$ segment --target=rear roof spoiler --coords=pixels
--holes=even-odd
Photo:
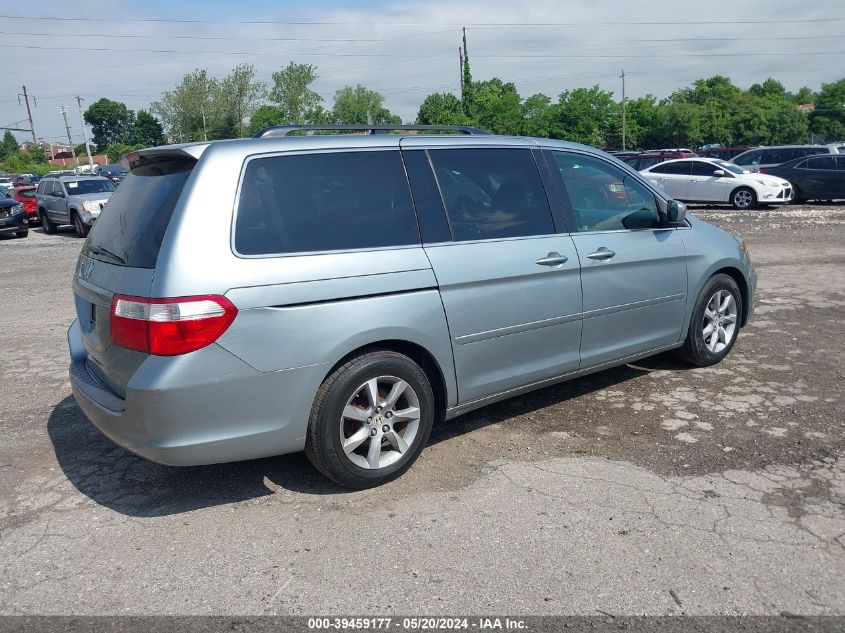
[[[295,132],[329,131],[336,132],[364,132],[370,134],[383,134],[395,131],[450,132],[455,132],[468,135],[488,135],[488,133],[478,128],[467,126],[437,125],[405,125],[341,124],[299,125],[291,124],[266,127],[255,134],[252,138],[275,137],[283,137]]]
[[[129,153],[121,158],[120,163],[123,167],[130,170],[140,165],[150,162],[161,160],[186,159],[197,160],[211,143],[187,143],[162,146],[138,150]]]

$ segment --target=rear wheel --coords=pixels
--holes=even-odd
[[[406,356],[391,351],[383,350],[368,353],[353,359],[336,369],[321,385],[314,402],[309,422],[306,453],[313,465],[328,478],[345,487],[361,489],[377,486],[397,478],[411,466],[427,443],[433,423],[435,402],[432,388],[426,375],[419,366]]]
[[[742,312],[742,298],[738,285],[729,275],[717,274],[708,280],[701,291],[694,306],[686,340],[680,351],[682,358],[691,364],[698,366],[708,366],[720,362],[732,349],[739,331]]]
[[[39,214],[41,224],[43,229],[46,234],[54,234],[57,229],[57,225],[48,219],[46,211],[40,209]]]
[[[795,185],[791,183],[793,193],[792,197],[789,202],[791,204],[801,204],[802,202],[801,192],[799,188]]]
[[[29,235],[29,231],[28,229],[23,230],[18,231],[14,234],[19,238],[25,238]]]
[[[731,195],[731,202],[734,207],[741,210],[753,209],[757,204],[757,197],[755,192],[751,189],[747,187],[739,187]]]
[[[72,221],[75,231],[76,236],[82,238],[86,237],[88,233],[89,229],[82,221],[80,216],[77,212],[73,212],[72,217]]]

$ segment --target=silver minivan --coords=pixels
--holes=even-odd
[[[424,448],[433,424],[505,398],[675,348],[695,366],[717,363],[728,354],[752,312],[756,277],[743,241],[696,218],[625,164],[594,148],[560,141],[487,135],[470,128],[443,128],[459,134],[418,134],[416,129],[361,126],[369,134],[293,135],[290,127],[268,128],[254,138],[159,147],[131,153],[123,159],[130,172],[93,226],[81,253],[73,282],[77,318],[68,330],[72,392],[87,417],[114,442],[149,459],[171,465],[207,464],[305,451],[314,465],[334,482],[357,489],[381,484],[403,474]]]

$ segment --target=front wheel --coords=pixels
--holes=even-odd
[[[83,238],[87,236],[89,229],[83,222],[79,214],[75,212],[73,214],[72,221],[75,231],[76,237]]]
[[[757,197],[755,192],[751,189],[747,187],[740,187],[731,194],[731,202],[734,207],[741,210],[753,209],[757,204]]]
[[[391,481],[405,472],[417,458],[428,441],[435,414],[435,401],[431,384],[422,369],[408,357],[388,350],[369,352],[353,359],[336,369],[322,384],[315,398],[309,422],[306,453],[310,461],[326,477],[343,486],[356,489],[370,488]]]
[[[686,340],[680,351],[682,358],[691,364],[702,367],[718,363],[730,352],[737,338],[742,312],[742,297],[736,282],[729,275],[719,274],[709,279],[700,292],[693,310]]]
[[[792,190],[793,192],[792,197],[789,202],[791,204],[802,204],[802,199],[800,189],[796,185],[792,184]]]
[[[18,231],[15,233],[16,237],[21,238],[25,238],[29,235],[29,231],[28,229],[25,229]]]

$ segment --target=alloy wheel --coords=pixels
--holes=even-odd
[[[705,308],[702,333],[705,346],[710,353],[719,353],[729,346],[735,335],[737,326],[738,310],[737,303],[732,293],[726,290],[718,290],[708,301]]]
[[[382,376],[368,380],[357,388],[343,409],[340,422],[340,439],[343,452],[352,463],[361,468],[372,470],[384,468],[394,463],[411,449],[418,435],[421,413],[419,398],[414,390],[405,380],[392,376]]]

